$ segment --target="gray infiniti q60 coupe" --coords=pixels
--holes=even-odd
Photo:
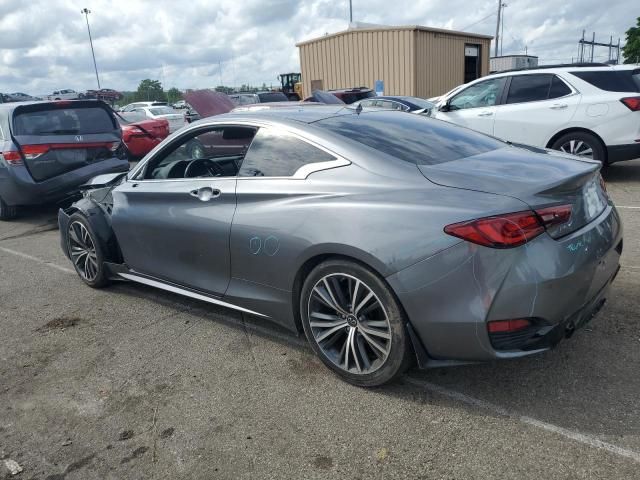
[[[164,140],[127,175],[102,175],[86,184],[83,198],[59,214],[62,247],[82,280],[91,287],[102,287],[114,279],[137,282],[230,308],[275,322],[295,332],[304,332],[317,356],[331,369],[352,384],[372,387],[392,380],[414,361],[423,367],[527,356],[547,350],[590,320],[602,306],[619,267],[622,244],[622,223],[599,175],[600,163],[538,149],[520,147],[441,121],[395,111],[364,112],[341,106],[295,106],[218,115],[194,123]]]

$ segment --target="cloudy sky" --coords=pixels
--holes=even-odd
[[[93,12],[89,16],[102,86],[123,90],[133,90],[143,78],[159,79],[165,87],[192,88],[212,87],[221,84],[239,86],[243,84],[277,84],[277,73],[300,70],[296,42],[345,29],[348,23],[348,0],[156,0],[152,1],[126,0],[0,0],[0,92],[20,91],[35,94],[47,93],[60,88],[83,90],[95,87],[95,77],[84,16],[79,11],[86,6]],[[583,29],[596,32],[598,41],[608,41],[610,35],[624,39],[624,33],[640,14],[637,0],[616,0],[605,5],[598,0],[502,0],[506,1],[503,54],[523,53],[526,44],[529,53],[540,57],[541,63],[569,62],[577,53],[577,41]],[[493,0],[353,0],[354,21],[399,25],[416,24],[491,34],[495,33],[497,2]],[[606,60],[607,49],[596,50],[596,60]]]

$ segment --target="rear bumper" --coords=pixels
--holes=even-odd
[[[636,159],[640,158],[640,142],[631,144],[607,146],[607,159],[608,163],[613,163],[621,161],[628,160]]]
[[[2,170],[0,178],[0,195],[8,205],[36,205],[56,202],[69,197],[77,193],[79,187],[95,176],[108,173],[128,172],[129,164],[127,160],[114,158],[106,160],[77,169],[41,182],[35,182],[24,166],[9,167]]]
[[[388,281],[403,305],[412,327],[429,357],[442,365],[452,361],[480,361],[527,356],[550,348],[597,311],[608,294],[610,284],[617,273],[622,246],[622,227],[618,213],[613,206],[608,206],[602,214],[588,225],[566,237],[556,240],[545,234],[517,249],[497,250],[461,242],[430,258],[388,277]],[[497,342],[488,335],[487,322],[493,320],[507,320],[520,318],[534,319],[537,327],[529,335],[509,344]]]

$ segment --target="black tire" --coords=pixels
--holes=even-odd
[[[101,288],[107,286],[110,282],[104,266],[104,248],[85,216],[80,213],[75,213],[70,216],[65,236],[67,247],[73,266],[81,280],[90,287],[95,288]],[[96,262],[89,261],[89,267],[86,263],[87,259],[85,255],[79,258],[73,251],[83,247],[83,246],[94,253],[93,258]],[[82,226],[85,230],[90,242],[83,235],[78,233],[83,231]],[[71,233],[73,229],[75,236]],[[85,260],[83,268],[83,259]],[[80,240],[79,244],[76,239]]]
[[[300,313],[305,334],[312,348],[324,364],[349,383],[359,386],[368,387],[378,386],[391,381],[405,371],[412,359],[412,349],[407,331],[404,312],[393,294],[382,278],[369,269],[356,262],[340,259],[324,261],[312,270],[305,280],[300,295]],[[346,315],[331,307],[320,298],[328,293],[338,299],[339,307]],[[371,338],[387,352],[372,348]],[[359,304],[369,297],[369,292],[374,295],[358,309]],[[350,358],[344,354],[351,342]],[[329,292],[324,286],[330,283],[333,293]],[[330,322],[331,326],[318,326],[323,322]],[[329,330],[336,332],[325,336]],[[382,338],[383,333],[391,338]],[[350,323],[337,324],[343,321]]]
[[[552,149],[563,151],[566,153],[575,153],[571,151],[571,145],[573,145],[577,155],[601,161],[605,166],[607,162],[605,149],[602,143],[595,135],[586,132],[578,131],[570,132],[558,138],[551,146]],[[588,152],[589,150],[592,152],[592,156],[586,155],[582,155],[581,152]]]
[[[0,220],[5,221],[14,219],[17,215],[17,206],[10,206],[6,204],[2,198],[0,198]]]

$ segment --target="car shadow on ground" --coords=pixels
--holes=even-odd
[[[394,383],[366,391],[396,397],[426,406],[438,405],[463,409],[476,415],[498,417],[505,416],[497,410],[481,409],[434,392],[433,385],[466,395],[497,406],[517,417],[523,415],[568,429],[597,436],[636,436],[640,434],[640,417],[636,400],[640,395],[640,383],[634,380],[639,366],[637,360],[629,362],[614,349],[607,348],[609,340],[606,325],[583,329],[551,351],[527,358],[462,366],[421,370],[415,366]],[[141,285],[122,283],[113,288],[120,294],[140,297],[168,306],[255,336],[258,342],[262,339],[275,342],[284,348],[296,350],[309,368],[318,366],[319,362],[310,348],[303,334],[297,336],[290,331],[259,319]],[[606,306],[599,323],[611,322],[611,318],[621,313],[613,311],[606,312]],[[328,369],[321,369],[323,375],[333,375]]]

